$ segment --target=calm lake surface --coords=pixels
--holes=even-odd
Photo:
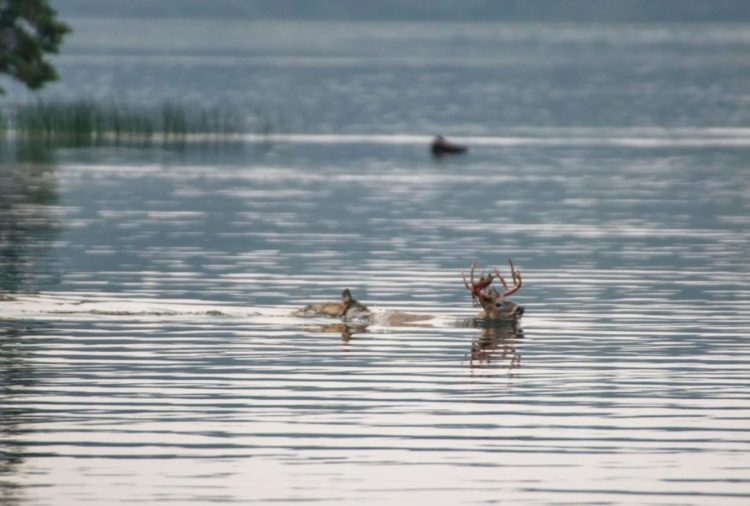
[[[16,505],[268,503],[373,504],[747,504],[750,498],[750,39],[748,25],[585,25],[362,23],[357,24],[83,19],[57,63],[64,80],[45,91],[47,97],[116,97],[140,103],[174,99],[247,111],[248,121],[273,125],[273,136],[250,136],[230,142],[147,148],[5,149],[0,177],[0,504]],[[524,286],[512,299],[527,308],[520,328],[481,329],[469,324],[475,311],[459,276],[475,259],[480,267],[506,269],[510,257],[524,276]],[[290,312],[312,301],[336,300],[346,287],[377,312],[404,311],[437,315],[431,326],[343,329],[333,320],[291,317]],[[471,145],[467,156],[432,160],[426,147],[436,132]]]

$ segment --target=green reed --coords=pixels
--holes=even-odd
[[[41,101],[17,105],[0,113],[0,127],[4,137],[24,141],[42,141],[48,144],[66,146],[89,146],[113,144],[135,144],[148,145],[156,143],[184,143],[192,138],[197,140],[219,142],[240,134],[244,133],[243,121],[237,112],[223,109],[198,108],[177,102],[167,102],[154,107],[136,106],[115,102],[101,102],[80,100],[71,102]]]

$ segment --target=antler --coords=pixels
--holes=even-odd
[[[473,291],[474,281],[474,271],[476,266],[476,262],[475,261],[471,263],[470,270],[470,274],[471,286],[467,281],[465,275],[466,274],[462,271],[461,273],[464,284],[467,289],[471,292],[472,296],[474,295],[474,289]]]
[[[513,281],[513,285],[509,288],[507,283],[497,269],[489,274],[482,273],[478,281],[474,282],[474,273],[476,266],[476,262],[472,262],[470,269],[470,282],[467,282],[465,274],[462,270],[462,278],[465,286],[470,293],[474,304],[481,304],[482,300],[491,302],[503,299],[519,290],[522,285],[522,279],[519,271],[514,266],[511,260],[509,260],[510,268]],[[502,294],[490,286],[494,279],[499,279],[502,284],[504,290]]]
[[[497,269],[495,269],[495,275],[501,282],[503,286],[504,290],[502,297],[506,297],[518,291],[522,286],[522,280],[520,272],[515,268],[511,260],[509,258],[509,263],[513,281],[513,285],[509,288],[503,277],[502,277]]]
[[[482,272],[478,281],[474,282],[474,273],[476,266],[476,262],[472,262],[470,269],[470,282],[467,282],[464,272],[461,272],[465,287],[471,294],[473,303],[477,305],[484,301],[494,298],[491,293],[486,292],[486,290],[491,284],[493,280],[493,274],[486,274]]]

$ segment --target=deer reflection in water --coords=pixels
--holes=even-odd
[[[349,323],[332,323],[334,324],[322,325],[307,325],[302,327],[302,330],[315,333],[336,334],[340,335],[343,343],[349,343],[356,334],[366,333],[368,330],[366,325],[357,325]]]
[[[519,368],[521,364],[521,356],[516,347],[517,340],[524,337],[523,330],[513,323],[492,325],[482,321],[473,320],[473,327],[481,329],[480,337],[476,338],[472,343],[470,350],[467,356],[470,369],[487,368],[494,363],[506,363],[509,371]]]

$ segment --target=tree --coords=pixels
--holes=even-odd
[[[49,4],[48,0],[0,0],[0,74],[7,74],[23,83],[31,89],[39,89],[48,81],[56,80],[58,76],[54,68],[45,58],[45,54],[56,54],[64,36],[71,30],[69,26],[58,20],[57,13]],[[5,92],[0,86],[0,94]]]

